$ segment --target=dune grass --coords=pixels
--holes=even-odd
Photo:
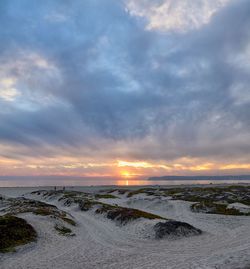
[[[7,215],[1,216],[0,217],[0,252],[10,252],[15,251],[15,247],[29,243],[35,241],[37,237],[37,234],[33,227],[29,224],[23,219],[18,217],[6,214]]]
[[[201,201],[203,202],[196,203],[191,205],[191,210],[195,212],[200,212],[212,214],[230,215],[239,216],[247,215],[248,217],[250,214],[250,213],[244,213],[234,208],[227,208],[227,206],[228,205],[224,204],[215,203],[211,201]]]
[[[1,211],[3,211],[12,215],[16,215],[22,213],[32,213],[36,215],[47,216],[48,216],[52,217],[56,219],[60,219],[70,224],[75,226],[76,224],[74,220],[70,218],[66,212],[58,209],[56,206],[50,204],[35,200],[22,198],[23,199],[17,198],[12,198],[7,201],[9,205],[10,206]]]
[[[95,197],[95,199],[117,199],[118,197],[114,195],[110,194],[96,194]]]
[[[72,234],[72,230],[64,226],[56,224],[54,227],[57,232],[61,235],[68,236],[72,236],[76,234]]]

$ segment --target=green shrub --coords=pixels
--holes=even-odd
[[[0,252],[5,252],[14,251],[15,247],[29,243],[36,240],[37,234],[33,227],[24,220],[25,219],[20,218],[10,215],[3,215],[5,216],[0,216]]]
[[[58,232],[60,235],[68,236],[72,236],[75,234],[72,234],[72,230],[64,226],[61,226],[60,224],[60,226],[56,224],[55,227],[55,228]]]
[[[69,224],[73,226],[76,226],[76,222],[72,219],[66,217],[62,217],[61,219]]]
[[[96,194],[95,197],[95,199],[114,199],[119,198],[117,196],[109,194]]]
[[[203,202],[196,203],[192,205],[191,206],[191,210],[195,212],[200,212],[212,214],[232,215],[236,216],[249,215],[250,215],[249,213],[244,213],[234,208],[227,208],[227,205],[225,204],[221,204],[209,201],[201,201]]]

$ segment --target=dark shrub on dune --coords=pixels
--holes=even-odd
[[[198,229],[187,223],[173,220],[169,220],[169,221],[157,223],[154,227],[155,235],[156,239],[159,239],[167,237],[184,237],[198,235],[202,233],[203,232],[199,229]]]
[[[107,218],[114,220],[116,220],[123,224],[124,223],[126,223],[132,220],[135,220],[140,218],[153,219],[161,218],[162,217],[153,214],[135,209],[125,208],[117,208],[112,210],[107,213]]]
[[[5,216],[0,216],[0,252],[4,252],[13,251],[15,247],[29,243],[35,240],[37,236],[37,234],[33,227],[24,220],[24,219],[9,215],[3,215]]]

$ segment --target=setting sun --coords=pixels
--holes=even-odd
[[[128,178],[135,176],[130,173],[131,172],[126,171],[123,171],[120,173],[122,177],[127,178]]]

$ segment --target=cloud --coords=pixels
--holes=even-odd
[[[194,29],[202,27],[204,24],[208,24],[214,14],[231,0],[212,0],[214,1],[204,0],[193,1],[187,0],[160,0],[156,1],[142,0],[129,0],[127,3],[127,8],[131,14],[136,16],[143,17],[147,20],[147,30],[173,31],[179,31],[183,32]]]
[[[0,80],[0,98],[1,98],[6,101],[8,101],[10,102],[15,100],[18,95],[18,91],[14,88],[15,83],[15,79],[8,77]]]
[[[159,161],[172,162],[181,158],[200,159],[202,163],[208,163],[212,160],[248,163],[250,150],[249,137],[250,133],[249,84],[249,47],[250,7],[248,1],[157,1],[153,3],[148,1],[128,2],[107,0],[101,1],[47,1],[35,2],[30,0],[16,1],[1,1],[0,8],[1,65],[0,70],[0,143],[3,148],[0,155],[12,159],[39,158],[65,156],[75,156],[92,160],[96,158],[101,163],[118,159],[150,163]]]

